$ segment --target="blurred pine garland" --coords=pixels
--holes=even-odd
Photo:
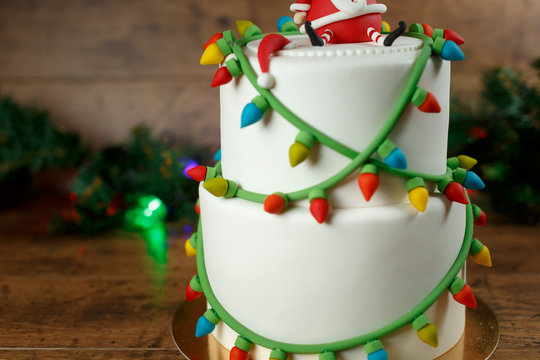
[[[209,157],[206,152],[192,148],[173,149],[168,145],[152,136],[150,130],[145,127],[137,127],[132,131],[131,138],[126,144],[108,147],[97,153],[81,166],[70,195],[73,203],[72,209],[53,221],[53,229],[62,232],[82,232],[86,234],[94,234],[109,229],[121,227],[140,227],[140,221],[126,225],[126,216],[135,208],[140,208],[140,214],[148,219],[166,220],[181,219],[188,222],[195,221],[196,214],[194,204],[197,198],[197,183],[186,177],[183,173],[186,166]],[[158,200],[166,209],[165,214],[156,217],[158,209],[140,207],[142,202],[150,204],[153,199]],[[161,206],[158,212],[163,213]]]
[[[76,166],[82,161],[87,151],[76,134],[60,131],[51,125],[49,114],[45,111],[32,107],[23,107],[19,105],[9,97],[0,97],[0,184],[10,183],[25,182],[31,175],[43,170],[51,168]]]
[[[526,224],[534,224],[540,222],[540,153],[538,146],[540,139],[540,57],[532,65],[537,72],[537,79],[528,79],[522,74],[509,69],[499,68],[487,72],[483,79],[484,88],[479,106],[472,107],[456,100],[452,105],[449,142],[450,153],[457,154],[462,153],[473,154],[479,161],[480,166],[478,172],[485,182],[494,210],[505,214],[513,221]]]

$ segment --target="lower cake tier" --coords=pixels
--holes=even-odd
[[[353,339],[388,328],[422,306],[453,267],[463,247],[466,223],[466,207],[436,195],[431,195],[426,212],[420,213],[408,203],[362,208],[332,209],[326,223],[317,224],[306,207],[292,207],[279,216],[263,212],[262,205],[235,198],[231,199],[217,198],[201,188],[200,199],[202,226],[202,248],[198,257],[199,274],[212,292],[205,290],[207,300],[223,319],[215,334],[225,346],[231,347],[227,327],[259,344],[293,344],[303,353],[322,344],[353,344]],[[420,341],[410,324],[380,337],[392,359],[432,359],[449,350],[463,334],[465,308],[454,301],[447,290],[436,302],[421,309],[439,329],[439,348],[432,348]],[[364,350],[359,348],[338,353],[355,354],[341,359],[360,359]],[[312,359],[304,356],[292,359]],[[259,351],[268,359],[264,349]],[[251,354],[251,360],[259,360]]]

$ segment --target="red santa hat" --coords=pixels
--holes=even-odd
[[[297,44],[289,40],[285,37],[279,34],[269,34],[263,38],[258,48],[258,57],[259,63],[262,73],[257,79],[257,82],[259,86],[265,89],[270,89],[274,84],[274,78],[269,72],[269,68],[270,56],[274,53],[285,48],[294,48]]]

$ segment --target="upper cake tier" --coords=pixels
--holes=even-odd
[[[411,37],[400,37],[391,48],[368,43],[329,45],[322,48],[312,48],[307,37],[298,35],[288,37],[299,45],[295,48],[280,51],[271,59],[270,71],[276,80],[272,92],[289,110],[314,128],[354,150],[361,153],[388,119],[404,90],[423,45],[422,41]],[[244,189],[259,193],[289,192],[315,185],[327,179],[348,165],[351,159],[327,147],[315,145],[306,161],[293,168],[289,162],[289,148],[299,132],[276,111],[267,111],[262,121],[244,128],[240,127],[241,114],[245,106],[258,94],[245,76],[221,87],[221,138],[223,176],[237,182]],[[431,174],[444,174],[446,170],[447,140],[449,112],[450,63],[433,56],[428,63],[419,85],[434,94],[443,110],[437,114],[425,114],[413,105],[408,106],[399,123],[389,137],[407,155],[408,169]],[[334,208],[369,206],[362,194],[358,189],[355,173],[329,193]],[[407,196],[404,180],[381,174],[381,186],[369,203],[370,206],[395,203],[406,200]],[[253,69],[261,74],[256,52],[261,41],[253,41],[246,46],[245,51]]]

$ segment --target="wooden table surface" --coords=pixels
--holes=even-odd
[[[43,194],[35,201],[0,212],[0,360],[9,359],[180,359],[171,336],[171,322],[176,309],[183,298],[185,284],[195,272],[194,261],[183,255],[183,240],[181,234],[171,238],[167,264],[159,265],[148,255],[144,241],[136,235],[127,233],[115,233],[94,238],[74,236],[54,236],[47,233],[47,218],[52,210],[62,206],[54,196]],[[486,269],[470,262],[468,269],[468,279],[476,294],[486,302],[497,315],[501,328],[501,343],[492,359],[540,359],[540,228],[494,224],[478,230],[476,236],[490,247],[494,262],[494,269]]]

